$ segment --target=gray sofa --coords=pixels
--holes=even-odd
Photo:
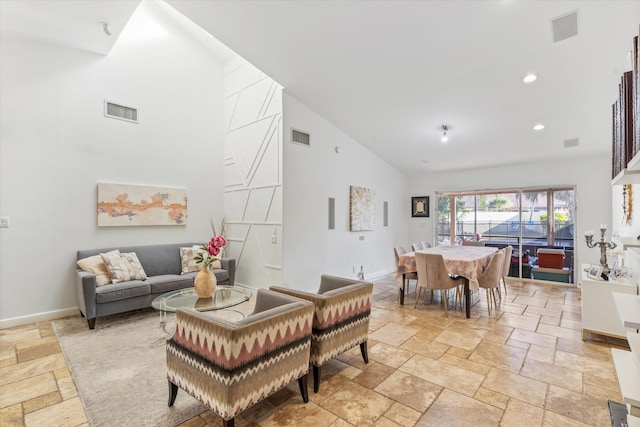
[[[97,249],[81,250],[77,252],[77,260],[119,249],[121,253],[130,252],[135,252],[148,277],[147,280],[135,280],[119,283],[113,283],[97,287],[95,274],[77,269],[77,287],[76,291],[78,307],[81,312],[87,319],[90,330],[94,329],[96,318],[143,308],[150,307],[153,299],[162,294],[171,291],[193,286],[193,280],[197,272],[181,275],[181,261],[179,248],[202,244],[200,243],[178,243],[172,244],[103,248]],[[213,270],[218,284],[227,285],[235,285],[235,259],[227,258],[221,258],[221,269]]]

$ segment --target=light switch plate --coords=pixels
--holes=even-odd
[[[9,217],[0,217],[0,228],[9,228],[10,222],[10,221]]]

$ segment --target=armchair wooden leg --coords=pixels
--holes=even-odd
[[[369,362],[368,355],[367,345],[367,341],[364,342],[360,344],[360,349],[364,362],[367,363]]]
[[[169,391],[168,407],[174,406],[173,405],[177,396],[178,388],[178,386],[174,384],[170,381],[168,381]]]
[[[309,400],[308,391],[308,385],[307,374],[305,374],[298,379],[299,386],[303,400],[306,404]],[[313,391],[317,392],[317,389]]]
[[[421,291],[422,293],[422,288],[420,288],[422,287],[418,288],[416,298],[414,305],[414,310],[417,306],[417,304],[420,297]]]
[[[316,393],[319,391],[320,373],[320,367],[318,366],[313,365],[313,369],[314,387],[314,393]]]
[[[223,427],[234,427],[234,418],[229,419],[231,420],[224,420],[223,418]]]

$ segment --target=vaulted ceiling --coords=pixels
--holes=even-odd
[[[457,0],[377,0],[290,1],[284,0],[168,0],[167,3],[280,83],[286,91],[395,167],[413,176],[432,171],[476,168],[551,159],[567,159],[567,167],[579,167],[579,157],[611,152],[611,105],[617,96],[617,86],[622,73],[629,68],[633,37],[640,31],[640,1],[588,0],[579,1]],[[62,1],[2,0],[2,29],[75,47],[105,53],[104,38],[94,41],[94,48],[83,46],[99,21],[109,21],[113,32],[119,33],[139,1]],[[577,11],[577,36],[553,43],[552,19]],[[534,72],[539,78],[529,85],[522,82],[524,74]],[[449,143],[441,143],[442,125],[449,126]],[[578,146],[565,148],[563,141],[578,138]],[[333,145],[332,141],[313,139],[313,143]],[[537,122],[546,125],[540,132],[532,129]]]

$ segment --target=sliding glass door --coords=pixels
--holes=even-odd
[[[515,248],[509,275],[530,279],[538,278],[573,283],[573,258],[575,205],[574,189],[570,187],[518,189],[510,190],[457,192],[453,193],[438,193],[438,222],[436,228],[437,244],[460,244],[465,240],[483,240],[487,246],[503,247],[509,245]],[[564,271],[551,272],[538,263],[538,249],[556,249],[555,253],[564,253],[564,265],[553,265],[559,270],[561,266]]]

